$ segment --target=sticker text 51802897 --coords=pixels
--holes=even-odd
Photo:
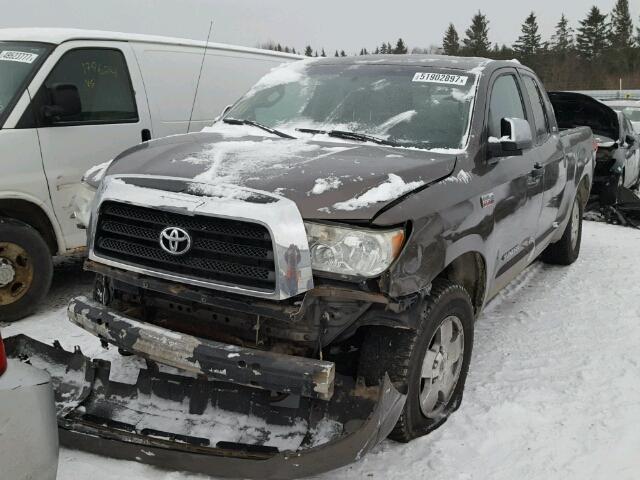
[[[10,61],[31,64],[37,59],[38,55],[33,53],[7,50],[3,50],[5,51],[0,51],[0,61]]]
[[[413,82],[437,83],[444,84],[448,84],[452,85],[463,86],[467,84],[468,76],[466,76],[451,74],[434,73],[418,72],[413,76]]]

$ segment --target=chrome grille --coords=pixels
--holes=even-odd
[[[193,216],[109,201],[102,204],[99,212],[94,247],[97,255],[114,260],[163,272],[176,274],[200,280],[218,282],[269,290],[275,290],[275,268],[272,241],[268,230],[260,224],[199,215]],[[184,255],[176,256],[165,252],[159,245],[160,231],[169,226],[179,227],[186,230],[192,238],[192,249]]]

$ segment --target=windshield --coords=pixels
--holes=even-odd
[[[616,107],[618,108],[614,108],[618,111],[622,111],[622,112],[630,121],[635,122],[640,122],[640,107]]]
[[[32,73],[37,67],[41,63],[42,57],[48,50],[47,46],[30,43],[12,42],[0,42],[0,125],[9,112],[10,108],[17,99],[18,94],[22,92]]]
[[[258,82],[226,115],[227,119],[249,120],[300,137],[299,129],[329,132],[337,130],[359,133],[386,140],[400,146],[433,149],[459,149],[465,147],[472,103],[475,92],[475,75],[464,71],[435,69],[409,65],[405,66],[365,64],[343,65],[319,65],[309,61],[293,63],[274,70]]]

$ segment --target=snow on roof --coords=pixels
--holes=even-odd
[[[81,40],[126,41],[199,47],[204,47],[207,42],[189,39],[108,31],[56,28],[7,28],[0,30],[0,41],[26,41],[59,44],[70,41]],[[304,58],[296,55],[254,48],[230,45],[221,43],[208,42],[209,48],[237,51],[251,53],[267,54],[272,56],[297,59]]]

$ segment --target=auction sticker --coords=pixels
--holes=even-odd
[[[465,76],[450,74],[433,73],[417,72],[413,78],[413,82],[437,83],[444,84],[448,84],[452,85],[463,86],[467,84],[468,76]]]
[[[38,55],[33,53],[16,51],[5,50],[0,52],[0,61],[9,61],[32,64],[38,57]]]

